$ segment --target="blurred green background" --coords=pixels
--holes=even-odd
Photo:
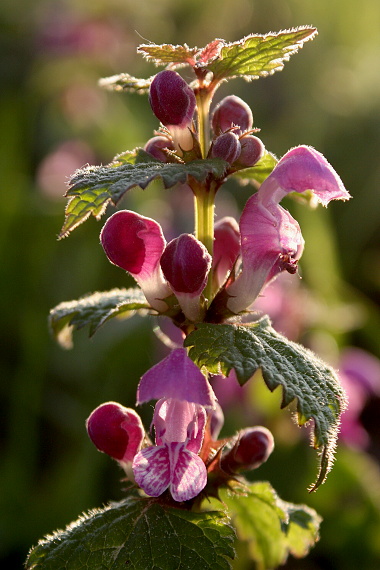
[[[355,344],[379,357],[380,241],[380,3],[376,0],[264,0],[221,0],[217,1],[131,0],[3,0],[0,9],[1,74],[0,111],[0,171],[1,317],[0,365],[1,387],[0,558],[8,569],[20,568],[29,548],[43,535],[67,524],[83,511],[123,497],[118,466],[91,446],[83,423],[95,406],[110,399],[133,406],[138,378],[163,354],[147,320],[136,319],[108,324],[90,341],[86,330],[77,334],[72,351],[62,351],[48,334],[47,315],[53,306],[93,291],[131,284],[121,270],[109,264],[98,242],[101,223],[91,219],[62,242],[56,239],[63,221],[65,181],[82,164],[107,164],[116,153],[143,145],[157,126],[145,96],[106,93],[97,87],[98,78],[124,72],[147,78],[155,70],[135,53],[137,45],[148,41],[202,46],[218,36],[232,42],[250,33],[264,33],[302,25],[316,25],[320,34],[287,63],[283,72],[249,84],[237,79],[219,88],[217,99],[234,92],[250,104],[266,147],[279,156],[298,144],[311,144],[324,154],[339,173],[354,199],[312,212],[298,206],[289,205],[300,222],[307,244],[302,264],[303,286],[307,287],[318,311],[309,330],[303,331],[303,338],[336,366],[341,348]],[[312,497],[306,491],[316,472],[316,456],[293,429],[287,412],[279,412],[275,395],[265,395],[258,389],[247,397],[254,398],[259,412],[252,413],[252,423],[259,418],[281,434],[275,454],[256,476],[269,478],[284,500],[311,504],[323,515],[322,538],[307,560],[289,560],[286,568],[373,570],[380,567],[380,551],[379,398],[373,395],[360,417],[371,438],[365,451],[341,444],[335,467],[325,485]],[[146,215],[153,215],[166,227],[191,229],[192,217],[168,211],[160,200],[160,188],[156,186],[145,191],[131,190],[123,205]],[[253,189],[230,184],[221,197],[221,207],[239,210]],[[231,409],[226,429],[241,427]],[[253,569],[242,553],[236,568]],[[142,411],[149,426],[150,408]]]

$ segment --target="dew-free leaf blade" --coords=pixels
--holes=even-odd
[[[215,81],[237,77],[242,77],[248,81],[270,75],[277,71],[281,71],[284,66],[284,62],[289,60],[290,56],[296,53],[303,45],[307,41],[314,38],[317,33],[316,29],[312,27],[301,27],[263,35],[257,34],[252,34],[239,41],[228,44],[222,47],[218,58],[209,65],[208,69],[213,72]]]
[[[181,64],[185,64],[187,63],[191,65],[194,61],[195,54],[199,51],[197,47],[191,48],[186,44],[182,45],[165,44],[159,45],[151,43],[149,44],[143,44],[138,47],[137,52],[143,54],[148,61],[151,61],[157,65]]]
[[[198,568],[209,570],[227,570],[231,568],[230,560],[234,558],[233,543],[235,537],[234,532],[223,512],[194,513],[180,509],[163,506],[154,500],[131,496],[119,503],[114,503],[81,516],[76,522],[46,538],[30,551],[26,565],[27,570],[70,570],[77,568],[111,570],[138,570],[151,568],[157,570],[191,570]]]
[[[253,167],[246,168],[238,171],[232,175],[237,178],[244,184],[251,182],[261,185],[264,180],[269,176],[278,162],[274,155],[266,151],[264,155]]]
[[[223,492],[221,497],[229,509],[239,539],[248,543],[250,554],[260,568],[276,568],[286,562],[289,553],[299,558],[307,555],[309,551],[319,539],[319,527],[322,519],[314,510],[304,505],[297,505],[281,500],[268,482],[258,482],[250,485],[245,495],[240,495]]]
[[[206,368],[209,372],[227,375],[233,368],[241,385],[248,381],[259,368],[268,388],[272,391],[281,385],[283,391],[282,408],[296,400],[299,426],[312,419],[314,424],[314,448],[321,449],[320,462],[320,469],[317,480],[311,490],[315,490],[325,479],[332,466],[341,412],[345,409],[345,394],[333,369],[317,357],[313,352],[298,344],[290,341],[275,331],[271,326],[268,318],[263,318],[255,324],[248,326],[224,324],[220,325],[201,323],[185,340],[184,345],[190,348],[189,355],[198,366]]]
[[[146,300],[144,295],[139,288],[131,288],[129,289],[115,289],[105,292],[97,292],[83,297],[77,300],[61,303],[50,311],[49,318],[50,329],[57,340],[64,348],[71,348],[72,344],[72,332],[80,329],[89,324],[90,337],[97,331],[100,326],[110,319],[116,317],[121,316],[125,317],[130,316],[136,311],[149,310],[150,307]]]
[[[129,153],[123,153],[129,157],[126,161],[122,160],[123,155],[116,156],[115,161],[106,166],[89,166],[79,170],[71,178],[67,195],[69,199],[65,214],[65,221],[60,234],[60,238],[67,236],[70,232],[92,215],[99,219],[103,214],[107,205],[110,201],[116,205],[126,192],[133,187],[138,187],[145,189],[149,183],[156,179],[161,179],[165,188],[170,188],[179,183],[186,183],[190,176],[203,183],[210,174],[215,178],[223,178],[228,164],[219,158],[192,161],[187,163],[165,163],[151,159],[147,162],[146,153],[140,150],[136,155],[133,163]]]
[[[154,76],[150,77],[146,79],[137,78],[126,73],[122,73],[120,74],[100,79],[99,82],[99,86],[108,90],[120,92],[134,92],[140,94],[148,93],[150,85],[154,78]]]

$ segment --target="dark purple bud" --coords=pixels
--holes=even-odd
[[[245,429],[241,431],[235,444],[226,454],[222,456],[221,463],[222,469],[229,473],[234,473],[245,470],[251,470],[255,469],[265,462],[274,449],[274,442],[272,434],[267,428],[260,426]]]
[[[240,138],[241,148],[241,153],[236,161],[235,165],[241,168],[245,168],[254,166],[262,157],[264,154],[265,149],[263,143],[259,138],[252,135],[247,135]]]
[[[139,450],[144,439],[145,433],[140,417],[134,410],[126,408],[115,402],[109,402],[101,405],[92,412],[86,423],[88,434],[91,440],[98,449],[103,452],[122,463],[132,462],[135,455]]]
[[[240,154],[241,150],[241,145],[239,139],[237,135],[230,131],[217,137],[213,142],[211,149],[211,158],[220,158],[230,163],[231,164],[237,160]]]
[[[187,318],[194,322],[200,319],[202,310],[201,295],[206,285],[209,271],[211,266],[212,259],[204,245],[193,236],[189,234],[182,234],[167,245],[161,257],[161,265],[162,271],[175,295],[184,314]]]
[[[167,126],[172,125],[185,127],[191,123],[196,105],[196,99],[193,91],[182,77],[174,71],[169,70],[165,70],[158,73],[155,77],[150,87],[149,95],[149,99],[153,112],[163,125]]]
[[[175,293],[183,293],[195,296],[200,294],[206,285],[207,278],[211,263],[211,257],[202,243],[198,241],[195,237],[189,234],[183,234],[168,243],[161,257],[161,267],[164,275]]]
[[[168,154],[162,149],[174,150],[174,147],[169,139],[163,136],[157,136],[148,140],[144,147],[144,150],[158,160],[164,162],[168,162]]]
[[[212,126],[215,134],[219,134],[228,130],[234,127],[234,126],[239,128],[234,131],[238,134],[251,129],[253,124],[253,119],[252,112],[248,105],[243,100],[236,96],[232,95],[224,98],[216,107],[213,113],[212,120]]]

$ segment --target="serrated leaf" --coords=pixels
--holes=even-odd
[[[126,73],[122,73],[120,74],[100,79],[99,82],[99,86],[109,90],[120,92],[134,92],[140,94],[148,93],[150,85],[154,78],[154,75],[146,79],[137,78]]]
[[[220,81],[227,78],[242,77],[249,81],[272,74],[283,69],[285,62],[302,47],[305,42],[315,37],[317,30],[312,27],[300,27],[292,29],[263,35],[257,34],[252,34],[239,41],[228,44],[221,48],[219,57],[209,65],[208,69],[214,73],[214,80]]]
[[[178,183],[186,183],[189,177],[193,177],[200,182],[204,182],[207,177],[211,175],[216,178],[222,178],[229,164],[218,158],[212,159],[196,160],[186,163],[165,163],[151,159],[147,162],[146,153],[140,150],[133,158],[127,153],[128,158],[127,162],[122,160],[123,155],[118,155],[113,162],[106,166],[89,166],[79,170],[71,178],[67,194],[69,201],[66,207],[64,224],[59,237],[65,237],[74,229],[92,215],[99,219],[103,214],[108,203],[112,201],[115,205],[130,188],[138,186],[144,190],[154,179],[161,179],[165,188],[173,187]]]
[[[142,53],[147,60],[151,61],[157,65],[180,64],[188,64],[193,65],[195,61],[194,59],[195,55],[198,51],[198,47],[190,48],[186,45],[188,44],[180,45],[165,44],[159,45],[152,43],[150,44],[143,44],[138,47],[137,52]]]
[[[272,172],[278,161],[272,153],[265,152],[264,156],[257,162],[255,166],[237,171],[233,176],[239,178],[243,184],[250,182],[255,182],[260,185],[269,175]]]
[[[286,562],[289,554],[299,558],[306,556],[311,548],[319,540],[319,527],[322,519],[314,510],[304,505],[297,505],[281,500],[268,482],[258,482],[250,485],[247,494],[242,496],[223,493],[222,498],[228,507],[237,531],[238,538],[248,542],[250,554],[257,564],[260,570],[276,568]]]
[[[233,368],[241,385],[251,378],[257,370],[261,369],[263,378],[268,388],[272,391],[280,385],[283,390],[282,407],[288,406],[294,399],[297,403],[298,421],[300,426],[312,419],[314,424],[314,448],[321,448],[320,469],[317,480],[310,490],[315,490],[325,479],[332,465],[339,424],[340,415],[345,407],[345,394],[333,369],[323,362],[312,352],[299,344],[290,341],[278,333],[271,327],[269,319],[266,317],[251,326],[234,325],[219,325],[203,323],[185,339],[184,346],[190,347],[189,355],[196,364],[212,373],[222,372],[226,377]]]
[[[129,289],[115,289],[105,292],[97,292],[83,297],[77,300],[61,303],[50,311],[49,318],[49,325],[54,335],[60,344],[65,348],[72,348],[72,334],[74,330],[78,330],[89,324],[91,337],[97,330],[100,326],[110,319],[119,316],[131,316],[135,311],[143,309],[151,309],[140,288],[131,288]]]
[[[194,513],[161,505],[155,500],[132,496],[119,503],[114,503],[84,515],[65,529],[48,536],[30,551],[26,565],[27,570],[72,570],[77,569],[100,570],[140,570],[144,569],[165,570],[193,570],[197,568],[208,570],[227,570],[231,568],[230,560],[234,558],[233,543],[235,534],[223,512]]]

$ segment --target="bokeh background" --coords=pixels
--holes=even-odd
[[[136,53],[137,46],[148,41],[202,46],[218,36],[232,42],[250,33],[263,33],[303,25],[316,25],[320,34],[287,63],[283,72],[249,83],[237,79],[219,88],[217,99],[234,92],[249,103],[266,147],[278,156],[300,143],[314,146],[324,154],[339,173],[354,199],[311,212],[297,204],[286,204],[300,221],[307,246],[301,265],[302,280],[291,286],[285,283],[264,299],[281,331],[307,344],[344,373],[347,354],[355,359],[344,379],[354,403],[339,445],[335,467],[325,485],[311,497],[306,490],[316,474],[316,453],[309,448],[304,432],[294,427],[287,411],[278,411],[279,394],[268,394],[258,382],[244,390],[244,404],[235,392],[226,411],[226,434],[244,425],[261,422],[274,430],[277,446],[275,454],[253,477],[269,479],[284,500],[310,504],[324,517],[321,540],[306,560],[289,560],[285,568],[351,570],[380,568],[380,437],[379,310],[380,288],[380,3],[376,0],[208,0],[144,0],[137,2],[130,0],[3,0],[0,9],[0,172],[1,316],[0,365],[1,385],[0,558],[8,569],[21,568],[29,548],[43,535],[64,526],[83,511],[123,497],[118,466],[94,449],[87,437],[83,423],[95,406],[110,399],[133,406],[137,379],[164,354],[147,318],[109,323],[90,341],[86,330],[77,334],[72,351],[61,350],[49,334],[46,315],[53,306],[93,291],[131,284],[123,272],[109,264],[98,242],[101,223],[91,219],[62,241],[56,239],[63,221],[65,180],[83,164],[106,164],[119,152],[143,145],[157,126],[145,96],[103,92],[97,85],[98,78],[124,72],[147,78],[155,70]],[[191,204],[179,193],[164,193],[157,183],[144,192],[132,189],[122,205],[158,219],[166,230],[192,231]],[[219,195],[220,212],[238,213],[253,188],[229,184]],[[242,545],[236,568],[251,569]],[[149,426],[150,407],[141,412]],[[163,197],[175,208],[169,211]],[[365,351],[352,353],[351,346]]]

